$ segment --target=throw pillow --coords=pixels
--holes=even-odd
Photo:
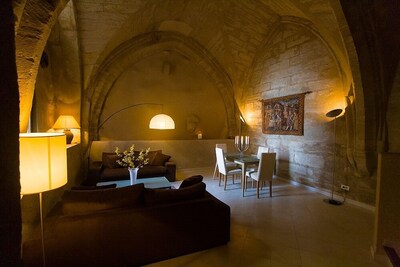
[[[153,151],[149,151],[148,156],[149,162],[148,160],[148,165],[152,165],[153,162],[155,158],[158,153],[162,153],[162,150],[157,150]]]
[[[194,175],[196,176],[192,176],[183,180],[179,188],[183,188],[199,183],[203,181],[203,176],[201,175]]]
[[[144,196],[146,205],[150,206],[160,204],[166,204],[174,202],[184,201],[203,197],[205,193],[206,185],[202,182],[194,185],[179,189],[173,190],[175,189],[155,189],[145,188]]]
[[[121,158],[120,157],[114,153],[103,152],[102,155],[102,161],[103,165],[107,168],[120,168],[123,166],[120,166],[116,161]]]
[[[107,189],[116,188],[117,184],[114,183],[112,184],[97,186],[73,186],[72,185],[71,190],[94,190]]]
[[[137,184],[129,186],[111,189],[91,190],[66,190],[62,197],[62,210],[64,215],[78,214],[101,211],[124,207],[127,208],[133,208],[141,206],[143,203],[144,184]]]
[[[164,154],[160,152],[156,154],[151,164],[149,165],[156,166],[164,166],[167,161],[172,157]]]

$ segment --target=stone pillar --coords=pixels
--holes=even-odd
[[[17,79],[14,19],[12,4],[12,0],[2,0],[0,7],[0,16],[1,20],[0,35],[0,119],[1,126],[0,135],[0,161],[1,165],[0,170],[0,239],[0,266],[21,266],[21,219],[20,196],[19,165],[19,96]]]
[[[400,203],[399,199],[400,179],[399,170],[398,166],[400,165],[400,153],[379,153],[378,160],[378,165],[376,202],[375,223],[373,241],[373,248],[375,255],[384,254],[383,245],[390,245],[395,244],[400,245],[400,231],[399,227],[400,223]]]

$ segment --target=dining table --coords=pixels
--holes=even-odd
[[[226,160],[231,161],[235,163],[240,166],[242,170],[241,185],[242,188],[245,189],[245,184],[244,184],[247,168],[252,165],[257,165],[259,162],[259,158],[255,155],[249,154],[231,153],[227,153],[225,156]]]

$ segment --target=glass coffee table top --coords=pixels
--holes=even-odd
[[[152,189],[159,188],[171,188],[172,186],[171,184],[166,177],[154,177],[150,178],[138,178],[136,184],[143,183],[145,188],[154,188]],[[130,180],[116,180],[118,181],[114,181],[100,182],[96,184],[97,186],[113,184],[117,184],[117,187],[122,187],[129,186],[131,185]]]

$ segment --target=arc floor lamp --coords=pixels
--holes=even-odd
[[[173,119],[168,115],[163,113],[155,115],[150,121],[149,126],[150,129],[157,129],[162,130],[175,129],[175,123]],[[98,129],[99,129],[109,120],[116,115],[128,109],[140,106],[147,105],[155,105],[162,106],[163,108],[163,104],[155,103],[138,103],[140,104],[135,104],[128,106],[116,111],[109,116],[102,122],[99,124]]]
[[[342,203],[341,201],[337,200],[334,199],[334,191],[335,171],[336,151],[336,118],[341,114],[343,110],[341,109],[335,109],[326,113],[326,117],[330,118],[334,118],[333,121],[334,125],[334,129],[333,156],[333,170],[332,177],[331,194],[331,198],[326,200],[327,203],[334,205],[341,205]]]

